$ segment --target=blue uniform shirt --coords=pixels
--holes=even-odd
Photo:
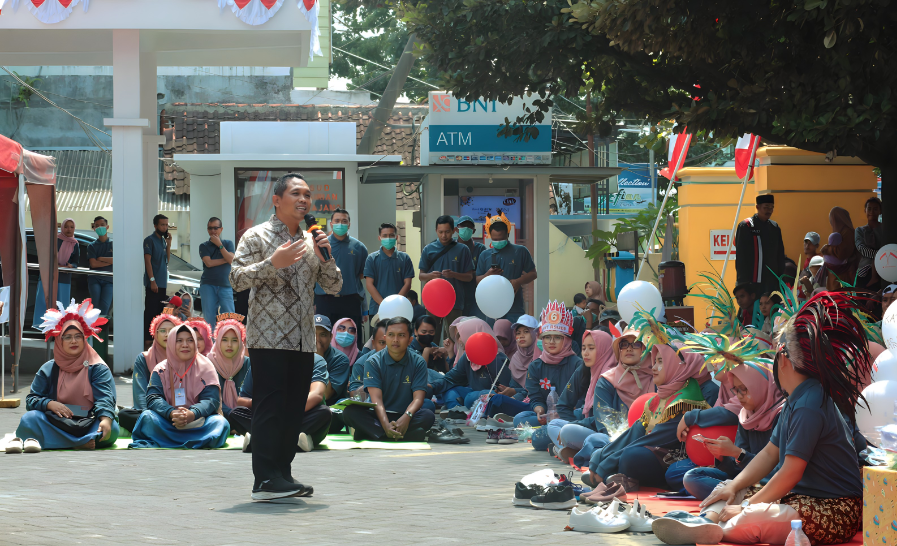
[[[476,282],[476,274],[474,279],[468,283],[465,283],[465,313],[469,313],[471,316],[475,315],[477,309],[475,295],[477,283]],[[475,241],[472,246],[471,255],[473,267],[475,271],[477,270],[479,257],[488,248],[483,244]]]
[[[444,246],[437,240],[427,245],[422,251],[419,266],[419,272],[426,273],[447,270],[462,274],[474,271],[474,267],[469,249],[465,245],[455,242],[449,244],[453,246],[444,254],[434,261],[435,257],[443,250]],[[447,279],[452,285],[455,290],[456,296],[454,310],[460,310],[464,308],[466,293],[464,283],[456,279]]]
[[[502,275],[509,280],[519,279],[524,274],[535,270],[535,265],[530,253],[526,247],[510,243],[500,251],[493,248],[486,249],[480,256],[477,264],[476,275],[481,276],[486,274],[494,263],[502,269]],[[514,302],[508,314],[524,314],[523,290],[521,289],[515,293]]]
[[[403,358],[397,362],[392,359],[387,348],[372,355],[365,364],[364,387],[369,388],[377,388],[382,390],[383,405],[387,412],[404,413],[413,400],[413,392],[418,391],[426,392],[428,381],[428,373],[426,364],[421,356],[413,351],[407,351]]]
[[[368,251],[364,244],[349,235],[341,242],[333,233],[328,236],[331,247],[331,254],[340,270],[343,277],[342,287],[339,293],[340,296],[355,295],[363,296],[364,288],[361,278],[365,268],[365,263],[368,256]],[[325,295],[324,291],[318,283],[315,287],[315,295]]]
[[[158,288],[167,288],[168,269],[167,246],[165,240],[153,233],[145,238],[143,244],[144,255],[150,255],[150,262],[153,275]],[[146,288],[150,287],[150,281],[144,269],[144,284]]]
[[[87,255],[88,259],[98,259],[104,257],[113,257],[113,242],[108,237],[106,242],[102,242],[98,239],[94,241],[87,246]],[[110,264],[106,266],[97,268],[90,268],[99,271],[113,271],[113,265]],[[108,280],[111,282],[112,279],[107,277],[94,277],[98,279]]]
[[[383,298],[397,294],[404,285],[405,279],[413,279],[415,275],[413,265],[410,258],[406,253],[396,250],[391,257],[381,248],[381,249],[367,256],[364,266],[364,276],[373,279],[374,286]],[[369,316],[373,317],[378,313],[379,305],[371,297],[369,307]]]
[[[350,365],[349,360],[346,354],[330,346],[323,357],[326,362],[327,369],[332,387],[335,392],[327,401],[329,406],[335,404],[338,400],[346,397],[346,390],[349,379],[350,371]]]
[[[364,375],[365,364],[369,357],[376,353],[369,350],[369,352],[363,354],[357,358],[352,368],[347,389],[350,393],[356,391],[364,386],[363,380],[365,373]]]
[[[200,282],[205,285],[224,287],[231,287],[229,277],[232,265],[225,262],[226,263],[213,267],[209,267],[203,264],[203,271]],[[206,241],[200,245],[199,250],[200,257],[208,257],[213,260],[224,259],[221,250],[210,241]],[[227,251],[233,254],[235,251],[234,242],[227,240],[221,240],[222,244]]]

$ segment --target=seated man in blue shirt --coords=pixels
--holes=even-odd
[[[374,354],[365,362],[364,383],[372,402],[377,406],[372,409],[354,405],[347,407],[343,413],[343,419],[355,439],[424,441],[427,433],[434,423],[435,415],[433,411],[422,408],[427,386],[428,375],[426,363],[420,355],[408,349],[412,339],[412,325],[405,317],[398,317],[388,320],[386,329],[387,349]]]
[[[513,323],[517,321],[519,317],[525,313],[522,288],[536,279],[537,274],[531,254],[525,246],[509,243],[509,227],[504,217],[495,216],[489,225],[489,231],[493,246],[480,254],[476,271],[476,283],[482,282],[486,277],[493,275],[502,275],[510,281],[515,293],[514,301],[509,312],[503,317]],[[487,317],[480,316],[488,322],[492,320]]]

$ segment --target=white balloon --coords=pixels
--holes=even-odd
[[[879,249],[875,256],[874,262],[876,271],[881,278],[889,282],[893,282],[897,281],[897,244],[887,244]]]
[[[897,381],[897,356],[890,350],[885,350],[877,357],[873,365],[872,382],[892,380]]]
[[[389,319],[402,316],[412,322],[413,319],[413,307],[409,300],[403,296],[399,295],[392,295],[383,299],[379,307],[378,315],[380,319]]]
[[[662,298],[658,289],[651,283],[644,281],[632,281],[624,286],[619,295],[617,303],[617,308],[621,317],[627,324],[632,322],[635,313],[640,310],[650,313],[653,309],[653,315],[658,320],[663,317],[665,312]]]
[[[895,408],[894,403],[897,398],[897,381],[879,381],[869,385],[862,393],[869,406],[868,410],[863,406],[861,401],[857,406],[856,411],[857,425],[863,436],[877,445],[880,440],[880,434],[875,427],[881,427],[895,422]]]
[[[887,310],[884,315],[882,322],[882,336],[884,340],[886,348],[890,350],[897,350],[897,304],[892,304]]]
[[[494,319],[501,319],[509,312],[513,304],[515,294],[512,286],[509,280],[500,275],[491,275],[482,280],[477,286],[475,296],[477,304],[481,312],[487,316]]]

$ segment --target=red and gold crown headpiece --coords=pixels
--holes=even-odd
[[[541,315],[541,327],[540,336],[552,332],[560,333],[567,336],[572,336],[573,322],[573,316],[566,308],[565,304],[556,301],[550,302]]]

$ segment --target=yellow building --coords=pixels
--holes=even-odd
[[[770,147],[758,149],[759,166],[755,170],[754,179],[748,182],[738,217],[740,221],[755,214],[756,195],[769,194],[775,195],[775,211],[772,218],[781,227],[786,256],[796,261],[802,256],[804,235],[811,230],[820,233],[823,244],[831,232],[828,216],[831,207],[840,206],[849,211],[855,227],[867,224],[863,208],[866,199],[873,197],[877,182],[873,168],[853,157],[839,157],[827,163],[824,155],[788,147]],[[714,268],[721,273],[724,264],[726,238],[730,235],[743,182],[737,178],[734,168],[711,168],[689,167],[677,172],[683,183],[679,190],[679,237],[680,259],[686,265],[686,281],[690,284],[699,281],[698,273]],[[684,303],[695,307],[695,326],[700,330],[706,325],[708,313],[705,302],[699,298],[688,296]],[[733,246],[724,280],[730,289],[734,287],[736,278]]]

